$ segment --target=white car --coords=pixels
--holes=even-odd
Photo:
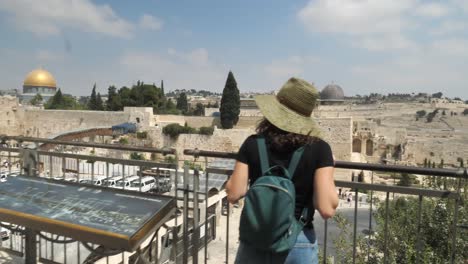
[[[112,188],[121,189],[128,189],[130,187],[130,183],[134,181],[134,180],[138,180],[140,177],[141,176],[134,175],[132,176],[130,176],[123,178],[116,183]]]
[[[156,181],[154,177],[148,176],[144,176],[144,177],[133,180],[128,188],[128,190],[135,191],[148,192],[156,186]]]
[[[9,239],[10,235],[11,235],[11,231],[9,229],[2,227],[0,227],[0,236],[2,240],[6,240]]]
[[[8,173],[9,172],[1,172],[0,175],[0,182],[5,182],[7,181]]]
[[[118,181],[122,180],[123,178],[123,176],[112,176],[114,177],[110,177],[104,180],[103,185],[103,186],[110,187],[114,187]]]
[[[12,172],[8,173],[8,177],[15,177],[20,175],[20,171],[10,171]]]

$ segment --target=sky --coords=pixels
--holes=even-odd
[[[0,89],[20,89],[27,73],[36,68],[43,67],[54,75],[62,92],[77,95],[89,95],[95,82],[100,93],[105,94],[109,85],[130,86],[140,80],[146,83],[159,83],[164,80],[165,90],[190,89],[222,92],[229,70],[234,73],[240,92],[270,92],[278,89],[292,76],[300,77],[314,84],[320,91],[329,83],[339,84],[347,96],[375,93],[431,93],[442,92],[444,96],[468,99],[468,0],[447,0],[441,1],[419,0],[261,0],[254,1],[186,0],[171,1],[157,0],[124,1],[117,0],[0,0]]]

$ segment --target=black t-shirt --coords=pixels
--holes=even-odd
[[[308,220],[312,221],[314,212],[313,199],[313,181],[316,169],[324,167],[334,166],[332,152],[328,143],[320,139],[318,139],[312,143],[306,146],[292,179],[295,185],[296,193],[296,217],[298,219],[303,209],[306,205],[309,210]],[[258,135],[251,135],[243,143],[237,155],[237,161],[244,163],[248,165],[250,185],[254,183],[256,179],[262,176],[260,159],[257,144],[257,140]],[[290,160],[295,150],[288,152],[281,152],[273,151],[266,140],[267,149],[270,167],[276,165],[281,165],[288,169]]]

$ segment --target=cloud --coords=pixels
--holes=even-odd
[[[464,69],[468,66],[466,62],[466,56],[468,56],[468,40],[454,39],[449,41],[443,40],[425,46],[420,50],[413,51],[400,56],[396,56],[382,63],[359,63],[349,68],[349,74],[344,85],[353,87],[355,93],[363,94],[367,94],[371,92],[388,93],[393,91],[402,93],[421,92],[435,93],[440,91],[450,97],[457,97],[468,98],[468,94],[466,90],[466,79]]]
[[[298,13],[299,18],[309,30],[316,32],[343,33],[354,35],[359,35],[371,33],[377,33],[400,32],[402,27],[410,22],[401,17],[403,13],[413,7],[415,2],[414,0],[376,0],[372,1],[352,0],[318,0],[316,1],[311,1],[302,9]]]
[[[355,43],[357,46],[362,47],[370,51],[375,51],[398,50],[402,50],[413,49],[417,48],[417,44],[399,34],[390,34],[386,35],[382,35],[377,37],[365,37],[358,39]]]
[[[40,50],[36,53],[36,57],[38,61],[42,62],[59,61],[63,61],[65,58],[65,54],[60,52],[54,52],[47,50]]]
[[[217,91],[221,90],[224,86],[228,71],[228,67],[213,62],[209,57],[208,51],[204,48],[196,49],[186,52],[181,52],[171,48],[166,54],[162,54],[151,52],[128,52],[122,55],[120,59],[120,64],[128,76],[132,76],[135,80],[142,80],[148,82],[152,82],[163,79],[169,90],[182,89],[191,89]]]
[[[283,60],[273,60],[269,65],[264,66],[264,70],[267,75],[272,78],[276,78],[283,79],[288,78],[292,76],[300,76],[303,74],[305,65],[304,59],[297,56],[292,56],[288,58]]]
[[[298,18],[309,32],[324,33],[338,35],[345,38],[356,47],[378,52],[397,50],[406,52],[414,49],[421,48],[422,43],[421,32],[427,32],[433,36],[463,31],[468,23],[465,18],[459,21],[453,15],[457,9],[468,8],[468,1],[455,0],[438,2],[421,0],[375,0],[371,1],[357,0],[310,0],[297,14]],[[429,38],[424,41],[434,41]]]
[[[449,14],[450,10],[447,5],[441,5],[443,4],[432,2],[434,3],[430,3],[422,4],[416,9],[415,13],[418,15],[431,18],[436,18],[443,17]]]
[[[452,39],[446,39],[438,40],[432,43],[432,46],[433,50],[445,56],[455,56],[459,58],[460,57],[468,57],[468,39],[454,38]]]
[[[468,21],[456,20],[446,20],[441,23],[436,27],[430,30],[429,33],[432,35],[436,36],[441,35],[445,35],[449,34],[462,32],[468,28]]]
[[[126,38],[130,37],[134,26],[129,22],[117,15],[109,5],[98,5],[93,3],[89,0],[43,0],[39,1],[17,0],[4,0],[0,2],[0,11],[4,11],[10,15],[8,19],[19,28],[41,36],[44,35],[58,34],[64,30],[69,28],[81,30],[81,31],[98,33],[116,37],[122,37]]]
[[[153,30],[157,31],[163,28],[163,21],[158,18],[155,17],[147,14],[145,14],[140,18],[139,22],[139,26],[144,29]]]

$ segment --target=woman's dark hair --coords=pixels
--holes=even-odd
[[[304,145],[309,144],[318,139],[311,136],[298,134],[285,131],[277,127],[264,118],[258,125],[256,129],[257,133],[264,136],[268,144],[275,150],[279,152],[289,152],[294,150]]]

